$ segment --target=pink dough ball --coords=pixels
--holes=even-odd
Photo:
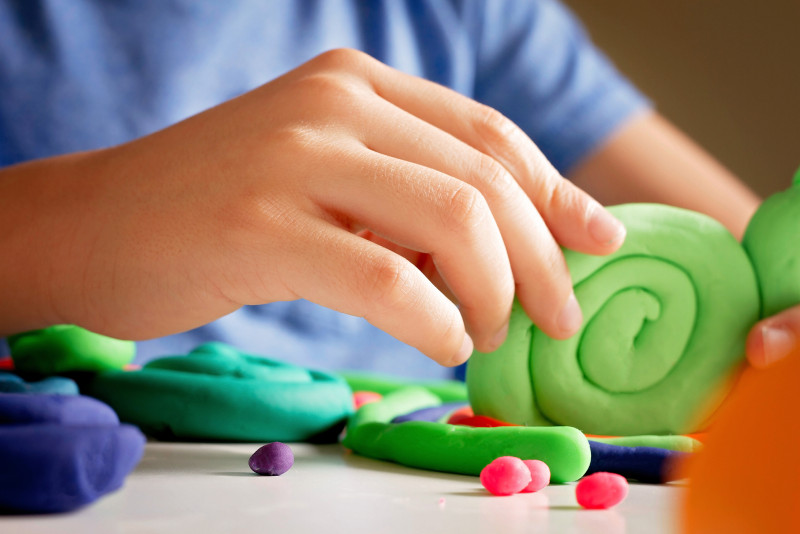
[[[576,497],[579,505],[588,509],[605,509],[616,505],[623,501],[627,495],[628,491],[628,484],[626,479],[622,476],[618,474],[605,472],[598,472],[580,480],[576,487]]]
[[[382,395],[376,392],[368,391],[357,391],[353,393],[353,398],[354,408],[357,410],[362,406],[370,403],[379,401],[382,399]]]
[[[536,492],[547,486],[549,484],[551,475],[550,470],[546,463],[539,460],[523,460],[523,462],[530,472],[531,478],[531,482],[526,487],[521,490],[521,493],[531,493]]]
[[[524,488],[531,482],[531,474],[528,468],[521,459],[510,456],[503,456],[496,459],[481,470],[480,477],[481,483],[490,493],[500,496],[505,496],[520,492]]]

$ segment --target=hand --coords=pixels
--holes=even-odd
[[[746,352],[747,358],[751,365],[758,368],[764,368],[785,357],[797,348],[797,344],[800,339],[800,304],[759,322],[751,330],[746,341]]]
[[[17,241],[37,239],[38,272],[16,272],[16,278],[32,280],[25,291],[35,291],[41,306],[37,321],[72,323],[115,337],[138,339],[179,332],[214,320],[244,305],[302,298],[365,319],[445,365],[463,363],[475,346],[482,351],[494,350],[504,339],[514,291],[532,320],[553,338],[566,338],[577,330],[582,320],[559,244],[587,253],[604,255],[617,249],[624,238],[624,227],[590,197],[562,178],[525,134],[501,114],[441,86],[396,71],[358,52],[338,49],[322,55],[266,85],[166,129],[116,148],[24,165],[14,170],[27,180],[7,179],[31,195],[47,191],[35,207],[35,225],[18,234]],[[8,218],[25,215],[8,199]]]

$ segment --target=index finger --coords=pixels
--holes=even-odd
[[[368,70],[373,72],[369,79],[378,95],[438,128],[447,132],[501,163],[517,181],[537,208],[558,242],[571,249],[591,254],[608,254],[615,251],[622,243],[625,233],[624,226],[597,202],[569,181],[562,177],[531,139],[515,124],[499,112],[439,84],[403,73],[378,62],[373,62]]]

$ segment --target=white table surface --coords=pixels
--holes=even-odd
[[[0,534],[52,533],[137,533],[200,534],[208,532],[241,533],[312,533],[337,532],[379,534],[431,532],[440,533],[601,533],[606,534],[639,533],[655,534],[676,532],[678,503],[684,489],[680,484],[661,485],[632,485],[626,501],[611,510],[593,511],[580,509],[575,501],[573,484],[548,487],[538,493],[503,497],[490,496],[481,486],[478,478],[417,470],[350,454],[338,445],[319,446],[292,444],[296,462],[290,471],[279,477],[256,476],[246,463],[259,444],[197,444],[148,442],[144,457],[122,489],[75,513],[46,516],[0,516]]]

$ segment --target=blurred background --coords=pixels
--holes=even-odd
[[[650,97],[660,112],[685,131],[762,196],[787,187],[800,162],[800,0],[767,0],[759,3],[749,0],[564,0],[582,19],[593,39],[640,89]]]

